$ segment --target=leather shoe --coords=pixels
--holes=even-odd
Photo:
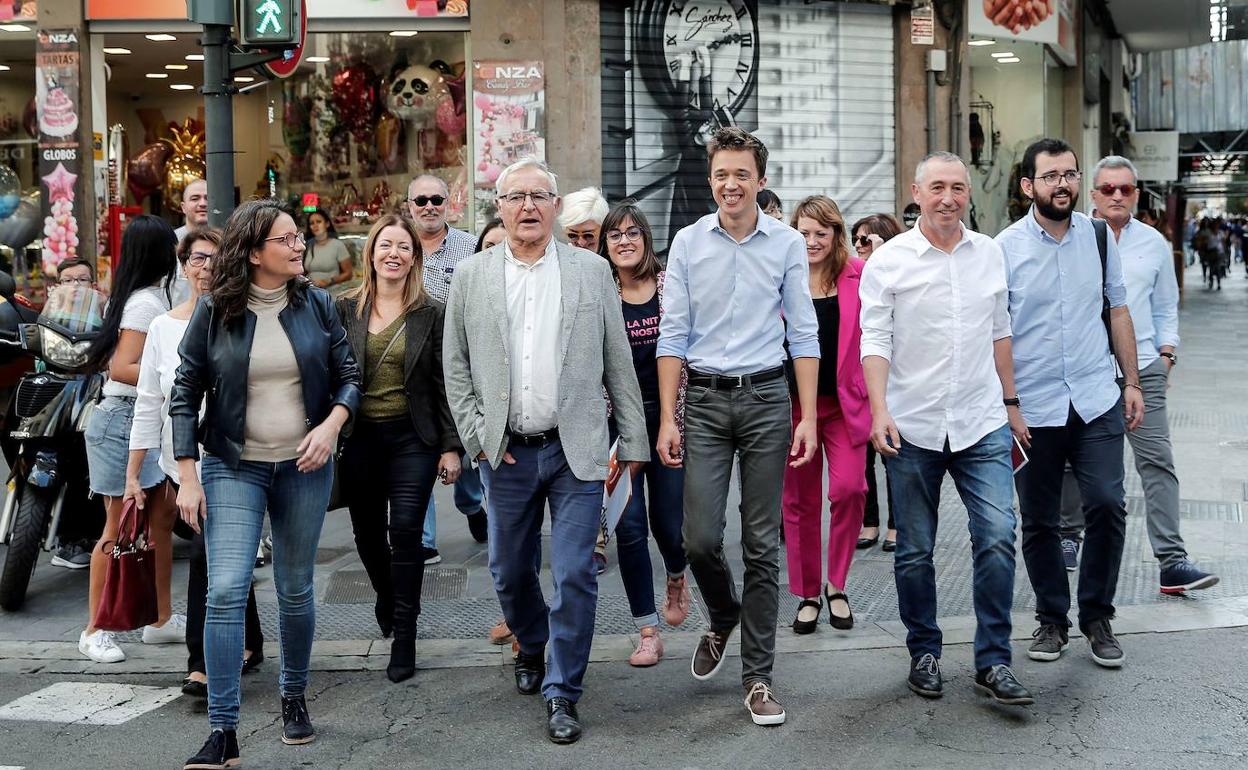
[[[543,650],[529,655],[523,652],[517,652],[515,659],[515,677],[516,687],[519,693],[526,695],[536,694],[540,690],[545,674],[545,655]]]
[[[926,653],[913,659],[908,678],[908,686],[914,693],[927,698],[940,698],[944,689],[938,660],[932,653]]]
[[[876,544],[879,540],[879,534],[871,538],[865,538],[861,537],[857,539],[855,548],[860,550],[870,548]]]
[[[1018,680],[1008,665],[998,664],[989,668],[978,671],[975,680],[975,689],[982,694],[990,696],[999,703],[1007,705],[1029,705],[1034,703],[1034,697]]]
[[[548,737],[555,744],[569,744],[578,741],[583,733],[575,705],[565,697],[554,697],[546,702],[548,717]]]

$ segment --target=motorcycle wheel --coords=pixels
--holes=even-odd
[[[17,506],[13,531],[0,574],[0,608],[11,612],[19,610],[24,603],[29,583],[34,571],[47,529],[56,492],[25,484],[16,493],[20,495]]]

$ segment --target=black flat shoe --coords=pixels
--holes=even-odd
[[[566,698],[560,697],[555,697],[546,702],[548,717],[548,736],[551,741],[557,744],[570,744],[579,740],[582,734],[582,729],[575,705]]]
[[[254,651],[250,657],[244,659],[241,670],[241,674],[246,674],[256,669],[264,661],[265,657],[261,651]]]
[[[879,542],[879,536],[877,532],[877,535],[871,538],[859,538],[856,543],[856,549],[865,549],[870,548]]]
[[[803,635],[812,633],[817,629],[818,623],[818,618],[822,610],[822,600],[816,600],[802,599],[798,606],[798,614],[792,624],[792,628],[795,633]],[[807,607],[814,607],[817,611],[815,618],[809,621],[803,621],[798,619],[802,609]]]
[[[896,541],[884,540],[881,546],[882,551],[887,552],[895,552],[897,547]]]
[[[527,695],[535,694],[540,690],[545,674],[545,656],[544,650],[530,655],[522,652],[517,653],[515,659],[515,680],[517,691],[522,694]]]
[[[387,678],[394,683],[398,683],[413,677],[415,672],[415,639],[394,639],[392,643],[390,658],[386,671]]]
[[[848,630],[852,629],[854,624],[852,610],[852,608],[848,617],[842,617],[834,614],[832,610],[832,601],[839,599],[845,602],[848,607],[848,596],[842,592],[832,594],[828,594],[825,586],[825,597],[829,611],[829,624],[834,628],[841,630]]]
[[[199,681],[187,677],[182,680],[181,689],[182,693],[191,697],[202,699],[207,699],[207,683]]]

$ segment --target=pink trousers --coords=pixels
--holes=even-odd
[[[836,397],[820,396],[817,401],[817,439],[826,460],[831,514],[827,545],[827,581],[844,588],[862,523],[867,487],[865,476],[866,444],[853,445]],[[822,459],[817,451],[810,462],[799,468],[786,467],[782,502],[790,591],[801,598],[822,596],[821,532],[823,503]],[[800,406],[796,402],[792,405],[794,426],[801,420]]]

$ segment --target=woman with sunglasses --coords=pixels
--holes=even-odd
[[[670,468],[662,463],[656,451],[660,414],[657,351],[664,273],[654,250],[651,230],[641,209],[633,203],[621,203],[612,208],[603,220],[599,253],[610,261],[620,292],[623,315],[642,398],[653,457],[632,480],[632,496],[615,530],[619,568],[640,640],[628,662],[639,667],[656,665],[663,656],[653,591],[653,577],[648,541],[652,531],[664,564],[667,579],[662,618],[670,626],[680,626],[689,615],[690,599],[682,537],[684,468]],[[676,408],[677,420],[683,434],[683,375]],[[611,420],[612,441],[615,437],[615,423]],[[649,491],[648,512],[645,489]]]
[[[180,347],[181,359],[170,397],[174,452],[182,484],[177,497],[180,515],[195,531],[204,531],[209,574],[204,650],[207,665],[210,736],[187,767],[233,767],[239,760],[237,736],[245,606],[266,510],[272,523],[274,584],[277,593],[282,644],[280,688],[284,744],[310,743],[315,734],[304,698],[315,626],[314,569],[316,550],[333,482],[333,458],[341,428],[358,409],[361,377],[331,296],[303,278],[304,241],[292,217],[275,200],[253,200],[240,205],[229,219],[213,265],[212,293],[197,304]],[[201,484],[194,469],[201,441],[204,451]]]
[[[858,257],[865,261],[869,259],[874,249],[901,233],[901,226],[891,214],[877,213],[860,219],[852,226],[853,242]],[[868,487],[862,528],[855,548],[864,549],[874,546],[879,540],[880,515],[878,486],[875,472],[877,453],[868,441],[866,460],[866,475]],[[881,549],[890,552],[895,551],[897,534],[894,525],[894,515],[891,494],[886,483],[885,488],[888,510],[886,535]]]
[[[603,222],[609,211],[609,207],[599,188],[588,187],[568,194],[563,197],[561,212],[558,217],[558,224],[563,230],[569,244],[595,252],[600,251],[600,238]]]
[[[422,257],[417,232],[407,220],[396,215],[384,215],[373,225],[363,249],[364,275],[363,284],[336,303],[357,363],[361,362],[364,385],[359,412],[343,449],[340,486],[346,493],[357,549],[377,595],[376,616],[384,636],[394,632],[387,677],[396,684],[415,674],[415,644],[423,576],[422,529],[436,478],[453,485],[461,473],[461,446],[445,394],[441,355],[444,307],[425,292],[422,279]]]
[[[178,350],[198,299],[209,291],[212,273],[211,261],[221,243],[221,232],[215,228],[191,227],[178,247],[177,258],[188,283],[189,299],[153,321],[146,337],[137,388],[124,499],[134,499],[141,510],[145,507],[148,494],[143,491],[140,475],[150,450],[159,449],[159,465],[167,478],[154,494],[173,500],[180,483],[179,471],[173,455],[172,426],[168,416],[168,402],[176,371],[181,362]],[[188,652],[188,673],[182,684],[183,694],[206,699],[207,687],[203,650],[203,632],[207,585],[207,565],[202,533],[196,533],[192,542],[187,596],[186,645]],[[263,659],[263,639],[253,590],[249,590],[247,601],[243,673],[253,670]]]
[[[827,463],[827,493],[831,517],[828,534],[826,584],[823,579],[822,532],[823,462],[812,462],[797,468],[786,466],[782,503],[790,590],[801,599],[793,626],[794,633],[807,634],[816,630],[824,600],[828,605],[829,624],[842,631],[853,627],[853,615],[845,589],[866,497],[865,460],[871,420],[860,353],[859,282],[864,261],[850,256],[843,217],[834,200],[818,194],[802,200],[793,211],[791,225],[800,232],[806,243],[811,295],[818,320],[820,352],[817,407],[817,436]],[[799,404],[792,404],[794,426],[803,418]]]
[[[336,229],[330,217],[324,209],[318,208],[308,215],[308,228],[305,236],[307,251],[304,262],[305,274],[317,287],[327,288],[350,281],[353,274],[353,261],[347,246],[338,238]]]

